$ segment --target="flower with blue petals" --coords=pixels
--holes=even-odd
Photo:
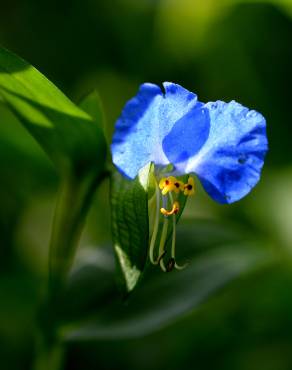
[[[150,162],[154,164],[159,181],[163,180],[163,169],[172,166],[171,177],[170,184],[163,186],[164,193],[174,194],[175,187],[175,176],[188,175],[196,175],[206,192],[216,201],[220,203],[232,203],[244,197],[258,183],[268,147],[266,133],[266,120],[260,113],[249,109],[234,101],[227,103],[221,101],[205,103],[198,101],[197,95],[174,83],[164,82],[164,91],[157,85],[148,83],[142,84],[136,96],[127,103],[116,123],[111,149],[114,163],[120,172],[130,179],[134,179],[142,168]],[[189,180],[192,184],[179,185],[186,196],[193,193],[193,180]]]

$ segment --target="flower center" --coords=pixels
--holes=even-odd
[[[179,199],[194,194],[194,179],[189,176],[187,184],[170,175],[169,177],[160,179],[158,186],[156,182],[155,199],[156,197],[155,210],[155,215],[153,225],[153,230],[149,250],[149,256],[151,263],[155,265],[159,264],[161,268],[164,272],[171,272],[174,268],[181,269],[187,265],[180,266],[176,263],[175,256],[176,226],[177,221],[176,216],[180,211]],[[169,232],[172,233],[172,237],[171,250],[167,252],[166,247]],[[172,227],[170,231],[169,230],[169,217],[172,217]],[[156,247],[158,248],[158,252],[156,252],[157,258],[154,257]],[[156,243],[158,234],[160,237],[160,241]],[[170,258],[166,256],[170,254]],[[167,259],[165,264],[166,257]]]

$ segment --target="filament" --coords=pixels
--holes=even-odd
[[[179,270],[181,270],[185,268],[188,264],[188,263],[183,264],[185,265],[178,265],[175,258],[176,237],[176,216],[175,212],[172,216],[173,220],[172,241],[171,250],[171,260],[169,261],[174,261],[174,267]],[[170,192],[169,195],[171,202],[173,202],[173,198]]]
[[[177,215],[173,214],[173,223],[172,238],[171,255],[171,256],[175,261],[175,253],[176,237],[176,216]],[[170,192],[169,196],[172,203],[173,202],[173,198]]]
[[[168,220],[167,216],[164,216],[163,226],[161,236],[159,247],[159,258],[158,258],[160,265],[161,269],[165,272],[167,272],[163,259],[163,257],[165,254],[166,253],[164,249],[167,236],[168,226]],[[165,198],[163,198],[163,203],[165,203],[167,202]],[[164,206],[166,205],[164,204],[163,204]]]

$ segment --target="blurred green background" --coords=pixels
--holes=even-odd
[[[263,113],[267,120],[270,149],[260,183],[245,199],[231,206],[218,206],[201,191],[189,202],[182,222],[194,223],[199,219],[218,220],[231,229],[239,227],[272,251],[273,261],[266,267],[242,276],[195,311],[166,328],[144,338],[69,344],[64,369],[72,370],[117,369],[181,369],[254,370],[261,368],[267,370],[292,370],[292,364],[292,134],[291,116],[292,56],[292,0],[261,1],[227,0],[50,0],[12,0],[1,4],[0,21],[0,43],[27,60],[42,72],[76,102],[93,89],[98,90],[104,104],[107,121],[107,133],[109,142],[114,123],[126,101],[135,94],[140,83],[170,81],[176,82],[197,93],[201,101],[226,100],[234,99]],[[58,177],[50,161],[13,115],[0,103],[0,349],[1,369],[30,369],[34,353],[35,316],[46,276],[48,244],[58,182]],[[96,195],[81,242],[80,258],[88,258],[87,250],[94,250],[110,243],[108,184],[106,180]],[[106,269],[111,267],[111,260],[102,261]]]

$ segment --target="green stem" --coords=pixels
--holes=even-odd
[[[40,338],[37,344],[37,355],[33,366],[33,370],[62,370],[64,362],[64,347],[61,343],[57,342],[49,346]]]
[[[87,178],[82,181],[73,177],[69,177],[63,180],[59,193],[56,208],[50,245],[49,266],[49,300],[54,300],[62,289],[71,266],[76,250],[87,212],[89,207],[97,185],[105,174],[101,176]]]
[[[60,298],[67,276],[72,264],[80,236],[88,210],[98,183],[107,175],[103,173],[98,175],[85,177],[81,180],[73,176],[68,176],[64,178],[61,184],[58,196],[54,219],[50,244],[48,287],[48,294],[44,303],[40,311],[39,330],[39,335],[37,338],[37,352],[33,370],[60,370],[62,365],[64,349],[58,338],[56,333],[58,328],[58,314]]]

